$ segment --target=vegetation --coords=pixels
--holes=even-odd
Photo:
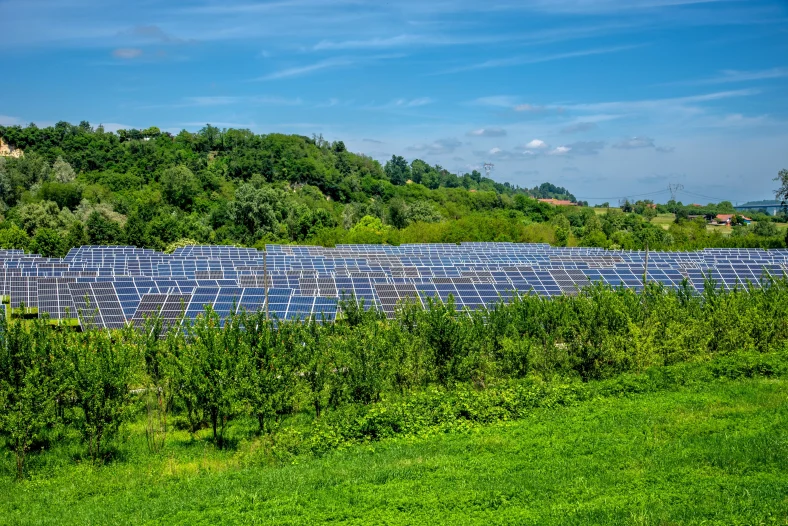
[[[519,417],[553,396],[555,382],[589,382],[678,363],[700,361],[745,350],[766,353],[783,348],[788,340],[788,280],[764,282],[764,287],[721,292],[710,283],[702,295],[693,294],[690,288],[671,290],[652,283],[644,293],[595,285],[576,296],[548,299],[537,296],[516,297],[487,311],[457,312],[452,303],[430,302],[426,309],[405,304],[390,321],[377,311],[364,309],[351,300],[344,302],[343,315],[336,323],[267,321],[263,312],[230,316],[223,324],[211,310],[180,331],[167,331],[158,319],[141,330],[71,332],[37,320],[0,320],[0,399],[7,410],[0,420],[0,432],[7,450],[14,455],[17,478],[24,478],[33,450],[46,459],[47,450],[62,443],[81,444],[76,458],[95,464],[122,460],[124,426],[143,420],[145,439],[152,454],[167,450],[168,429],[186,429],[196,437],[207,428],[210,442],[218,449],[233,448],[253,436],[263,437],[276,456],[324,452],[347,444],[414,433],[463,420],[486,422]]]
[[[0,138],[25,152],[20,158],[0,158],[0,248],[24,249],[47,256],[63,256],[69,248],[85,244],[126,244],[163,250],[186,239],[199,243],[224,243],[259,247],[268,242],[322,244],[487,241],[541,242],[627,249],[695,249],[707,247],[784,247],[784,233],[759,223],[773,221],[769,216],[757,217],[756,225],[734,227],[735,236],[706,230],[704,218],[734,211],[728,202],[697,207],[671,202],[660,206],[643,200],[598,214],[589,207],[553,207],[535,198],[550,197],[575,200],[567,189],[548,183],[529,189],[498,183],[475,171],[458,176],[418,159],[409,162],[397,155],[383,165],[370,158],[349,152],[341,141],[278,134],[256,135],[247,130],[219,129],[210,125],[195,133],[184,131],[174,135],[152,128],[111,133],[85,122],[75,126],[62,122],[52,127],[0,127]],[[666,230],[652,221],[658,213],[675,213],[676,223]]]
[[[776,354],[741,354],[717,358],[706,364],[681,364],[582,385],[569,383],[554,389],[552,398],[518,416],[518,420],[476,426],[465,418],[421,434],[348,447],[325,455],[276,458],[272,446],[257,440],[241,441],[233,451],[211,449],[185,431],[174,431],[166,455],[149,454],[135,427],[120,452],[124,459],[100,467],[70,462],[74,449],[65,444],[39,457],[39,477],[19,485],[9,477],[0,480],[0,509],[7,524],[162,523],[173,524],[230,523],[313,524],[317,522],[423,524],[479,524],[502,523],[537,524],[781,524],[788,518],[785,463],[788,416],[785,403],[788,357],[784,351]],[[464,397],[465,404],[480,407],[480,392],[471,390]]]

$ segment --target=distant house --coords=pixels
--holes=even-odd
[[[690,204],[690,206],[695,207],[703,207],[703,205],[695,203],[691,203],[693,204]]]
[[[730,226],[733,218],[737,214],[718,214],[712,222],[712,224],[721,225],[719,226],[725,225]],[[745,224],[750,224],[753,220],[749,218],[744,216],[739,215],[740,220]]]
[[[567,200],[560,200],[552,198],[546,199],[541,197],[538,201],[556,206],[577,206],[577,203]]]

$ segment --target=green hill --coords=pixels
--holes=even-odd
[[[736,236],[720,236],[686,220],[690,214],[682,208],[678,223],[667,231],[649,221],[656,213],[646,202],[628,203],[600,215],[584,206],[556,207],[539,202],[537,198],[575,199],[568,189],[547,182],[529,189],[494,181],[475,170],[460,176],[416,158],[410,162],[396,154],[384,164],[366,156],[349,152],[342,141],[329,142],[318,136],[255,134],[248,130],[221,129],[208,125],[194,134],[184,130],[175,135],[157,129],[108,131],[85,122],[75,125],[61,122],[51,127],[0,127],[0,139],[25,155],[0,158],[0,248],[20,248],[47,256],[62,256],[72,247],[87,244],[125,244],[162,250],[176,242],[261,246],[270,242],[319,244],[490,241],[532,242],[630,249],[694,249],[708,247],[784,247],[783,239],[775,228],[739,229]],[[711,205],[702,212],[716,214],[719,207]]]

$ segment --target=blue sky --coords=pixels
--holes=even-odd
[[[321,135],[383,161],[394,153],[465,172],[491,161],[495,179],[529,187],[547,181],[568,187],[577,197],[596,202],[643,195],[665,202],[669,183],[684,184],[684,202],[772,198],[777,170],[788,167],[788,6],[784,0],[727,1],[723,0],[404,0],[387,2],[360,0],[192,0],[188,1],[48,0],[0,0],[0,123],[45,125],[60,121],[102,123],[109,129],[156,126],[169,131],[196,130],[208,122],[220,127],[245,127],[259,133],[278,132]]]

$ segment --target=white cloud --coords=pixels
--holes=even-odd
[[[704,85],[713,84],[732,83],[780,78],[788,77],[788,68],[784,67],[775,67],[770,69],[749,71],[735,70],[722,70],[720,75],[711,78],[683,81],[669,83],[666,85]]]
[[[692,105],[696,103],[715,101],[730,98],[751,96],[761,93],[756,89],[742,89],[717,92],[681,97],[658,99],[652,99],[595,103],[575,104],[563,105],[568,110],[599,112],[611,112],[615,113],[654,110],[658,111],[671,110],[691,110],[698,111]]]
[[[495,147],[491,149],[490,148],[489,152],[492,156],[493,155],[500,153],[503,150],[497,147]]]
[[[542,63],[547,62],[602,54],[613,53],[632,49],[641,46],[635,45],[629,45],[627,46],[621,46],[602,48],[596,48],[549,55],[511,57],[496,59],[492,59],[484,62],[456,67],[439,72],[436,74],[449,74],[482,69]]]
[[[427,154],[430,155],[441,155],[451,153],[463,145],[459,140],[452,138],[447,138],[445,139],[439,139],[431,143],[421,144],[408,147],[407,150],[414,152]]]
[[[477,105],[497,107],[514,107],[517,103],[515,98],[511,96],[499,95],[491,96],[481,97],[471,101],[471,104]]]
[[[257,80],[265,81],[270,80],[276,80],[293,77],[301,76],[321,70],[352,66],[355,62],[347,58],[333,58],[317,62],[312,64],[284,69],[273,72],[258,78]]]
[[[143,55],[143,51],[138,48],[118,48],[113,51],[112,55],[116,58],[127,60],[135,59]]]
[[[393,102],[394,106],[410,108],[411,107],[417,107],[426,105],[430,104],[434,102],[431,98],[427,97],[423,97],[421,98],[413,99],[409,100],[405,99],[399,99]]]
[[[559,156],[568,154],[571,150],[571,147],[565,146],[559,146],[549,152],[548,151],[548,155]]]
[[[525,103],[527,104],[521,104],[514,106],[514,110],[518,112],[543,112],[546,110],[545,106],[534,105]]]
[[[242,97],[224,96],[198,96],[194,97],[187,97],[184,103],[185,105],[204,106],[212,106],[236,104],[242,100]]]
[[[613,143],[613,147],[619,149],[630,149],[651,148],[655,148],[654,139],[648,137],[642,136],[635,136],[621,141],[614,144]]]
[[[475,130],[471,131],[466,134],[470,136],[483,137],[503,137],[507,135],[506,130],[501,128],[482,128]]]
[[[548,145],[543,141],[539,139],[533,139],[525,145],[526,150],[527,149],[534,150],[540,150],[548,148]]]

